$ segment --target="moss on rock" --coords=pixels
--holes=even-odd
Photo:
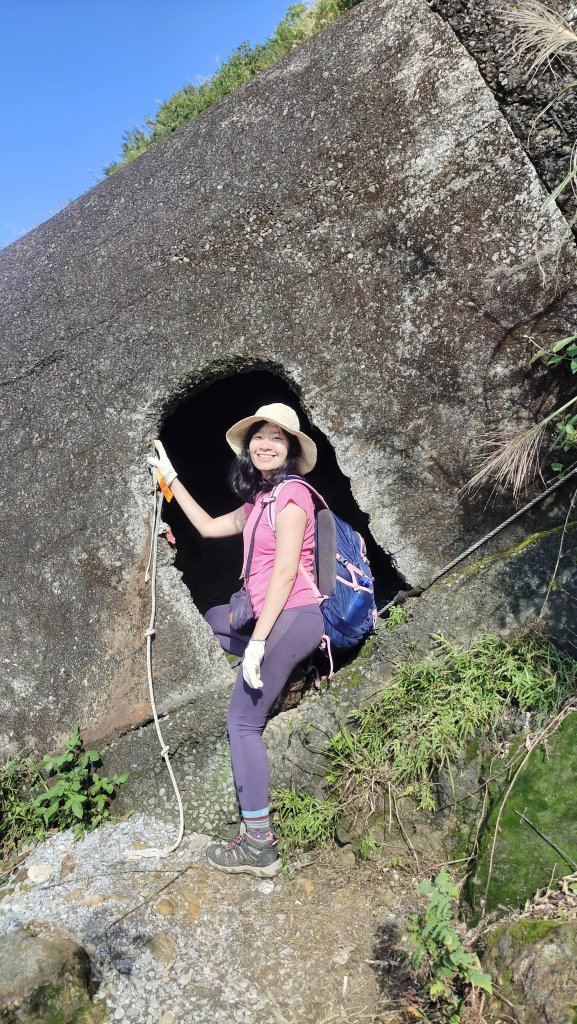
[[[570,714],[546,744],[533,752],[513,788],[502,815],[486,909],[500,912],[520,906],[540,888],[546,886],[552,876],[560,877],[572,869],[577,861],[577,837],[575,833],[575,806],[577,802],[577,779],[575,775],[574,754],[577,742],[577,714]],[[506,784],[502,783],[492,794],[492,805],[483,833],[480,856],[475,874],[468,888],[468,898],[478,912],[486,888],[490,851],[495,826]],[[522,814],[563,851],[564,857],[520,818]]]

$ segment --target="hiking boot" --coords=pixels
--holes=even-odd
[[[229,844],[219,843],[211,844],[207,850],[207,858],[210,865],[219,870],[229,873],[246,873],[265,878],[271,878],[277,875],[282,869],[282,863],[278,854],[278,840],[274,838],[264,843],[257,842],[249,837],[245,832],[241,832]]]

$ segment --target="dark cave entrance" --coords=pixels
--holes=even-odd
[[[318,464],[307,478],[324,497],[334,512],[352,524],[364,537],[373,574],[378,608],[405,586],[390,558],[375,542],[368,528],[368,516],[359,509],[352,495],[348,478],[339,469],[333,448],[325,436],[311,424],[301,409],[297,396],[285,381],[270,371],[255,370],[216,380],[187,398],[166,418],[160,437],[183,483],[198,502],[213,516],[232,511],[237,501],[227,483],[227,472],[234,456],[225,439],[225,432],[234,422],[254,413],[263,403],[282,402],[295,408],[303,430],[313,438],[318,448]],[[162,518],[171,528],[176,539],[176,565],[198,608],[202,614],[212,605],[228,602],[231,593],[238,589],[242,558],[242,537],[214,540],[202,539],[174,501],[168,504],[164,501]]]

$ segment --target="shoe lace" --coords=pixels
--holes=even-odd
[[[245,835],[241,833],[234,837],[232,841],[227,844],[226,848],[227,852],[231,851],[235,849],[245,840]]]

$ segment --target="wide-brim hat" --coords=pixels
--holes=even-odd
[[[301,431],[298,416],[292,408],[282,403],[273,403],[259,408],[253,416],[246,417],[233,425],[226,433],[226,440],[237,456],[242,453],[246,434],[252,425],[261,421],[271,422],[281,427],[283,431],[297,438],[300,444],[301,452],[297,467],[299,473],[303,475],[311,471],[316,464],[317,456],[317,449],[313,440]]]

